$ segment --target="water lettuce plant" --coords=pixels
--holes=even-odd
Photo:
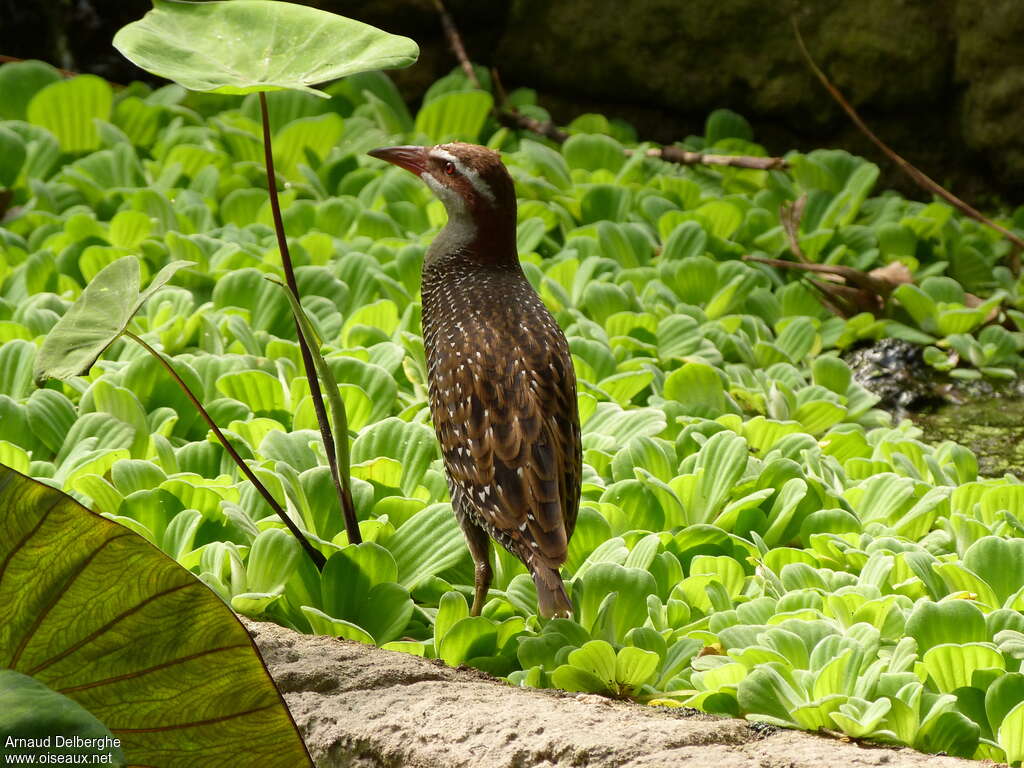
[[[567,688],[915,746],[920,749],[1014,762],[1024,758],[1024,563],[1024,486],[1016,477],[982,478],[972,451],[955,443],[928,444],[911,422],[895,422],[854,378],[841,353],[866,341],[899,334],[925,347],[929,363],[979,375],[1019,375],[1021,340],[1019,279],[1002,266],[1008,245],[946,206],[874,191],[877,167],[834,149],[789,155],[791,171],[683,167],[644,156],[630,126],[595,114],[578,118],[563,146],[501,128],[491,116],[492,97],[455,72],[432,85],[414,116],[384,74],[363,71],[325,87],[326,98],[290,89],[265,94],[300,305],[347,412],[353,505],[362,542],[352,541],[340,516],[289,298],[265,277],[284,279],[263,157],[260,97],[133,85],[116,93],[91,79],[57,80],[43,64],[0,66],[0,128],[24,148],[24,160],[9,174],[13,205],[0,229],[0,462],[51,484],[158,545],[238,611],[305,631],[344,637],[486,670],[520,685]],[[520,192],[518,242],[525,270],[566,331],[579,378],[584,465],[582,506],[564,572],[576,609],[573,620],[538,621],[530,578],[514,559],[496,553],[494,582],[482,616],[468,616],[473,567],[453,516],[427,410],[418,292],[422,255],[445,215],[417,181],[363,155],[372,146],[440,141],[456,137],[500,147]],[[86,374],[34,388],[32,371],[45,337],[103,268],[128,255],[138,261],[143,284],[172,261],[189,261],[130,319],[130,331],[161,351],[274,499],[327,560],[319,573],[158,363],[132,340],[114,339]],[[802,275],[741,257],[793,258],[779,209],[807,195],[795,236],[806,259],[865,271],[899,262],[913,279],[879,314],[833,315]],[[686,149],[763,155],[742,117],[718,111]],[[81,107],[59,125],[45,115],[55,87]],[[547,118],[532,92],[523,88],[508,96],[526,115]],[[16,92],[4,83],[7,69],[36,75]]]

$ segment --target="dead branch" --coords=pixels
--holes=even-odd
[[[646,155],[681,165],[709,165],[733,167],[756,170],[781,170],[788,167],[788,163],[782,157],[763,157],[732,155],[709,154],[687,151],[675,146],[647,149]],[[632,150],[626,150],[626,154],[632,154]]]
[[[506,127],[529,131],[549,139],[559,144],[564,143],[569,137],[568,133],[560,129],[550,121],[543,122],[527,116],[513,108],[498,109],[498,121]]]
[[[1020,270],[1020,253],[1024,246],[1024,240],[987,217],[964,201],[947,190],[890,148],[867,126],[853,107],[832,83],[812,58],[805,44],[795,18],[791,17],[791,23],[798,46],[808,66],[822,84],[859,130],[916,183],[925,190],[940,197],[962,213],[999,233],[1013,245],[1010,256],[1011,265],[1016,275]]]
[[[818,280],[808,277],[807,282],[819,292],[823,304],[837,316],[848,317],[866,311],[878,316],[884,312],[885,303],[893,290],[901,284],[911,282],[912,276],[908,268],[900,262],[894,262],[882,267],[866,272],[847,266],[796,262],[755,256],[747,254],[742,259],[784,269],[789,269],[820,274],[824,279]]]

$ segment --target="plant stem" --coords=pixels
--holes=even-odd
[[[300,333],[310,347],[315,366],[324,386],[334,419],[335,453],[339,457],[338,468],[346,499],[351,499],[350,455],[348,444],[349,431],[345,406],[339,392],[338,385],[333,373],[320,352],[321,342],[306,313],[296,297],[276,277],[268,275],[264,278],[281,287],[292,308],[294,316],[299,324]]]
[[[305,372],[309,383],[311,396],[332,478],[344,518],[349,543],[361,543],[361,537],[351,495],[342,483],[338,468],[338,459],[315,366],[309,346],[303,334],[298,318],[295,318],[296,330]],[[272,150],[268,109],[265,92],[260,90],[259,95],[261,110],[265,161],[272,214],[287,287],[298,301],[300,297],[287,242],[280,208]]]
[[[272,509],[281,519],[289,530],[298,540],[318,569],[322,570],[326,561],[325,556],[311,544],[304,534],[284,511],[269,491],[256,476],[238,453],[188,386],[166,359],[166,358],[139,336],[127,330],[123,334],[139,344],[158,361],[179,386],[203,418],[234,461]]]

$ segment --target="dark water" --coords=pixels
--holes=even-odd
[[[934,443],[946,440],[953,440],[971,449],[978,457],[980,475],[999,477],[1008,472],[1024,480],[1024,399],[990,398],[959,405],[944,405],[932,412],[910,414],[910,418],[924,431],[923,440]]]

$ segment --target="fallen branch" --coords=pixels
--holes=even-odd
[[[1024,239],[996,223],[958,197],[947,190],[890,148],[867,126],[853,107],[832,83],[812,58],[805,44],[795,18],[790,19],[798,46],[807,64],[818,79],[859,130],[914,181],[925,190],[940,197],[962,213],[999,233],[1013,245],[1010,256],[1011,267],[1016,275],[1020,272],[1020,253],[1024,246]]]
[[[772,170],[788,168],[788,164],[782,157],[763,157],[711,154],[688,151],[675,146],[645,149],[646,156],[681,165],[703,165],[733,167],[758,170]],[[549,121],[540,121],[523,114],[509,103],[496,71],[492,69],[497,98],[493,113],[500,124],[509,128],[528,131],[544,137],[559,144],[564,143],[570,135]],[[467,78],[475,88],[482,88],[467,54],[460,34],[452,18],[441,0],[432,0],[439,14],[444,32],[450,46]],[[623,151],[627,156],[633,154],[635,150],[627,149]]]
[[[646,155],[681,165],[706,165],[723,166],[757,170],[781,170],[788,167],[788,163],[782,157],[764,157],[733,155],[707,154],[698,152],[687,151],[675,146],[647,149]],[[632,150],[627,149],[625,154],[632,154]]]
[[[908,268],[900,262],[893,262],[885,266],[866,272],[847,266],[796,262],[755,256],[747,254],[742,259],[783,269],[798,270],[822,275],[824,280],[807,279],[808,283],[821,293],[821,299],[827,308],[835,314],[847,318],[862,312],[869,312],[877,316],[884,312],[886,301],[894,289],[901,284],[911,282],[912,276]]]

